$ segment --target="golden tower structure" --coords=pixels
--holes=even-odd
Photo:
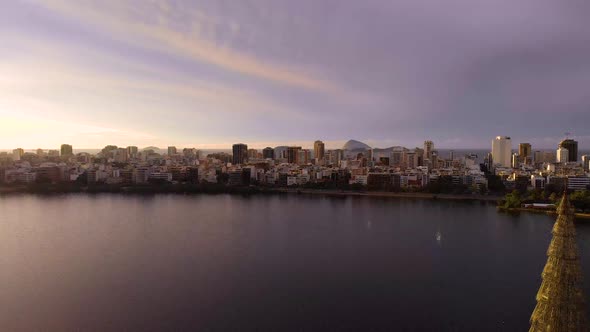
[[[547,252],[548,258],[542,274],[542,282],[536,297],[537,303],[530,319],[530,332],[539,332],[584,331],[588,330],[584,293],[581,286],[582,278],[580,259],[576,242],[576,235],[574,223],[574,212],[566,192],[564,194],[558,209],[558,216],[552,231],[553,237]]]

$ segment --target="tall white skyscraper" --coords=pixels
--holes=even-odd
[[[512,147],[511,142],[511,138],[506,136],[497,136],[492,142],[492,151],[493,163],[496,165],[500,165],[504,167],[511,167]]]

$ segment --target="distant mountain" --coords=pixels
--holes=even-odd
[[[150,150],[159,151],[160,149],[160,148],[152,146],[150,146],[142,149],[143,151]]]
[[[350,140],[346,142],[342,148],[344,150],[362,150],[371,149],[371,147],[364,143],[356,140]]]

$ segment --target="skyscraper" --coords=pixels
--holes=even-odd
[[[511,167],[511,159],[512,151],[511,138],[506,136],[497,136],[492,142],[492,153],[493,161],[495,165],[500,165],[504,167]]]
[[[325,156],[325,146],[323,142],[319,140],[318,140],[314,142],[314,158],[318,160],[319,161],[323,161]]]
[[[233,164],[241,164],[246,163],[248,146],[246,144],[238,143],[239,144],[234,144],[232,147],[233,156],[232,160]]]
[[[168,155],[176,155],[177,153],[177,148],[174,146],[169,146],[168,149]]]
[[[24,150],[22,148],[18,148],[13,150],[13,160],[17,161],[21,160],[21,158],[24,154]]]
[[[138,147],[136,146],[128,146],[127,149],[128,155],[133,158],[136,158],[138,153]]]
[[[529,162],[532,158],[532,147],[530,143],[520,143],[519,146],[519,150],[518,154],[520,158],[521,161],[527,164],[529,163]]]
[[[430,160],[432,159],[432,155],[434,148],[434,144],[432,141],[428,140],[424,142],[424,147],[423,152],[424,150],[423,159],[426,160],[426,159]]]
[[[590,171],[590,155],[584,155],[581,157],[582,161],[582,165],[584,170],[586,171]]]
[[[274,153],[274,149],[270,147],[267,147],[263,149],[263,158],[266,159],[274,159],[275,157]]]
[[[294,164],[298,163],[299,151],[302,149],[301,146],[291,146],[287,148],[287,162],[293,164]]]
[[[301,149],[298,151],[297,162],[298,164],[303,165],[310,163],[311,157],[311,151],[307,149]]]
[[[66,144],[62,144],[60,150],[60,155],[63,156],[72,156],[73,154],[73,150],[72,145]]]
[[[247,151],[247,155],[248,159],[254,159],[258,158],[258,150],[256,149],[248,149]]]
[[[512,156],[511,164],[512,168],[517,168],[519,167],[520,157],[517,153],[513,153]]]
[[[565,163],[569,162],[569,151],[566,149],[562,147],[559,147],[556,151],[556,159],[558,163]]]
[[[565,139],[559,143],[559,148],[563,148],[568,150],[568,162],[577,162],[578,160],[578,142],[572,139]]]

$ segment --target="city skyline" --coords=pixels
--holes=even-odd
[[[408,0],[331,3],[327,1],[278,2],[261,0],[228,4],[211,0],[195,5],[185,1],[121,1],[106,3],[95,1],[44,0],[39,2],[7,1],[0,4],[0,37],[3,41],[0,70],[0,149],[10,149],[19,146],[30,150],[70,142],[85,148],[99,148],[111,142],[127,146],[193,146],[201,148],[221,148],[243,140],[253,146],[300,145],[321,136],[327,146],[339,146],[351,137],[374,146],[421,146],[423,135],[436,142],[440,148],[487,148],[490,137],[502,134],[540,148],[551,148],[569,131],[582,147],[590,144],[589,115],[585,88],[590,82],[590,46],[587,42],[590,31],[585,14],[588,5],[548,1],[496,2],[453,0],[443,8],[427,1],[417,2]]]
[[[165,151],[171,147],[179,149],[188,148],[194,148],[204,150],[232,150],[233,144],[244,144],[253,149],[262,150],[266,148],[297,146],[306,149],[315,150],[315,143],[320,142],[324,145],[326,150],[331,150],[342,149],[345,144],[350,141],[357,141],[363,143],[372,142],[352,139],[341,141],[327,141],[318,139],[302,141],[284,143],[286,142],[277,142],[273,144],[264,145],[260,142],[236,141],[236,142],[212,144],[213,145],[195,144],[180,145],[168,144],[143,146],[119,144],[112,142],[96,147],[88,147],[78,146],[70,141],[66,143],[61,143],[56,147],[39,146],[35,147],[24,147],[19,145],[14,147],[0,148],[0,152],[10,152],[15,149],[22,149],[26,151],[35,151],[40,149],[45,151],[54,150],[60,151],[64,145],[69,146],[73,151],[100,150],[107,146],[114,145],[120,147],[133,147],[142,150],[153,148]],[[476,147],[471,148],[465,147],[440,146],[437,144],[435,150],[487,150],[491,151],[493,150],[488,141],[488,146]],[[427,142],[434,143],[430,140],[423,140],[422,142],[414,145],[398,145],[376,146],[368,144],[371,148],[380,149],[384,149],[397,146],[407,148],[423,148]],[[551,147],[541,147],[530,145],[532,150],[552,151],[560,147],[561,141],[571,139],[578,142],[575,138],[570,137],[568,138],[563,138],[559,141],[553,142],[555,146]],[[521,142],[511,139],[513,143],[510,150],[512,152],[520,152],[520,144],[531,145],[528,142]],[[581,146],[580,151],[587,151],[586,146]]]

